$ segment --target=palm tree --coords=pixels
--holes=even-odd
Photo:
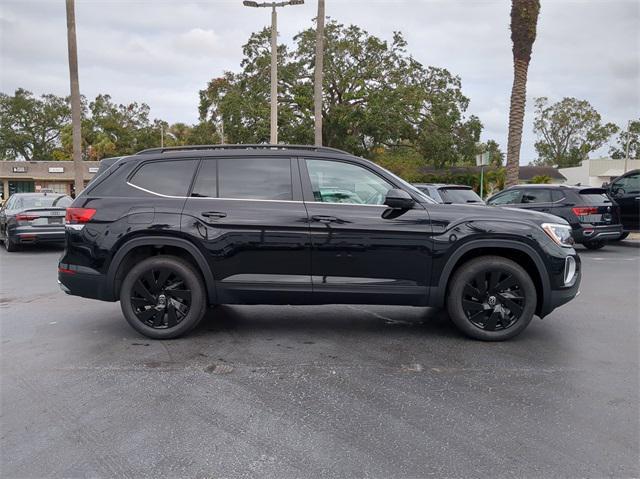
[[[519,163],[526,98],[526,89],[527,75],[532,49],[536,36],[537,21],[540,8],[540,0],[512,0],[511,17],[511,37],[513,44],[514,79],[511,93],[507,153],[507,163],[506,168],[507,172],[506,185],[510,186],[518,183],[519,173]]]
[[[71,106],[72,114],[72,135],[73,157],[75,176],[74,187],[76,196],[80,193],[84,187],[84,175],[82,163],[81,138],[81,103],[79,87],[78,67],[74,0],[66,0],[67,31],[70,80]]]

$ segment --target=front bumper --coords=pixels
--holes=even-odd
[[[573,239],[578,243],[582,243],[594,241],[602,241],[615,240],[620,237],[623,231],[623,227],[619,224],[613,225],[599,225],[581,224],[580,228],[572,230]]]

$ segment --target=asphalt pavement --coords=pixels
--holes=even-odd
[[[639,328],[640,242],[626,241],[595,252],[578,248],[585,268],[580,297],[542,320],[536,319],[520,337],[504,343],[483,343],[461,337],[440,311],[422,308],[366,306],[284,307],[266,306],[222,306],[215,308],[190,336],[172,341],[151,341],[135,333],[122,318],[119,303],[105,303],[64,295],[56,285],[56,266],[61,250],[31,248],[14,254],[0,250],[0,473],[4,478],[93,477],[259,477],[263,478],[338,477],[412,478],[417,477],[639,477]]]

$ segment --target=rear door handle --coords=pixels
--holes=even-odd
[[[209,212],[203,212],[202,211],[201,216],[212,219],[218,219],[223,218],[227,216],[227,214],[223,212],[211,211]]]
[[[324,223],[328,223],[337,222],[339,221],[339,219],[333,216],[319,215],[315,215],[311,217],[313,221]]]

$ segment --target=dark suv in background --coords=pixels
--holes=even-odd
[[[439,203],[446,204],[485,204],[481,197],[473,190],[471,186],[463,185],[428,183],[419,183],[412,185]]]
[[[640,170],[632,170],[613,180],[609,185],[605,185],[609,195],[619,207],[621,222],[623,226],[623,233],[619,239],[624,239],[632,232],[640,232]]]
[[[489,206],[505,206],[552,214],[563,218],[570,224],[575,242],[583,244],[587,249],[598,249],[604,247],[607,241],[618,239],[622,233],[618,208],[606,195],[606,190],[600,188],[545,184],[543,185],[520,185],[508,188],[493,196],[486,201]]]
[[[548,215],[475,206],[437,204],[407,183],[374,163],[331,148],[295,146],[225,145],[148,150],[113,162],[67,208],[66,249],[59,263],[58,278],[66,293],[108,301],[120,301],[124,316],[133,328],[151,338],[173,338],[188,332],[200,321],[207,307],[218,304],[295,304],[360,303],[447,307],[452,320],[466,335],[485,340],[504,340],[519,334],[537,313],[541,318],[577,295],[580,279],[580,261],[573,248],[569,225],[564,220]]]

